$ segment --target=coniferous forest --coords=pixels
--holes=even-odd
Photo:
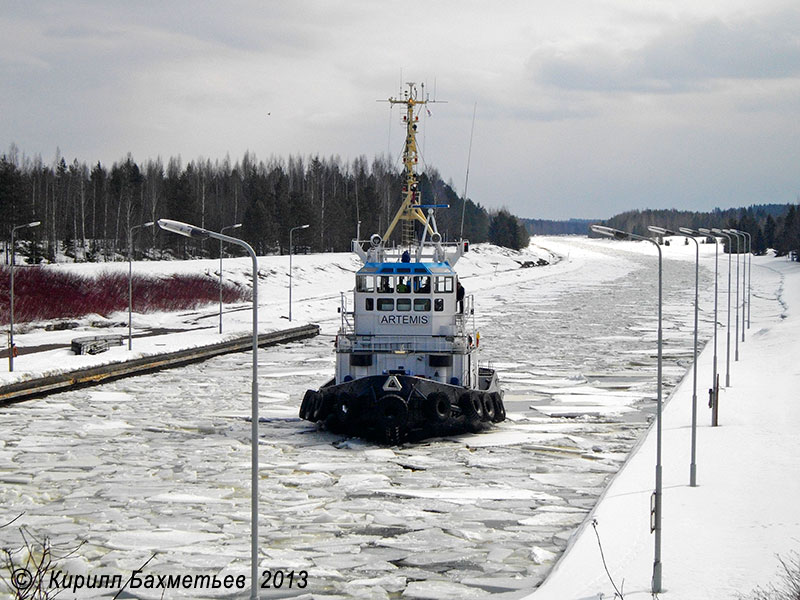
[[[795,260],[800,260],[800,205],[788,204],[762,204],[739,209],[715,210],[711,212],[700,212],[669,210],[641,210],[628,211],[615,216],[602,223],[608,226],[643,236],[651,235],[646,228],[650,225],[655,225],[676,231],[681,227],[687,227],[691,229],[706,228],[730,228],[749,233],[752,237],[752,249],[755,254],[765,254],[769,248],[773,250],[777,256],[789,256]]]
[[[158,159],[137,163],[130,155],[108,167],[99,162],[91,165],[74,160],[70,163],[58,153],[52,164],[22,156],[14,145],[0,157],[0,238],[3,242],[4,262],[8,263],[10,234],[13,226],[40,220],[41,226],[16,231],[16,239],[25,241],[16,250],[25,254],[29,264],[62,260],[89,261],[117,260],[126,257],[129,231],[134,230],[133,247],[137,258],[218,257],[219,244],[207,241],[202,244],[162,232],[156,227],[136,227],[165,217],[216,231],[241,223],[235,235],[247,241],[259,255],[288,252],[289,229],[307,223],[309,227],[294,234],[295,252],[347,251],[358,230],[362,240],[374,233],[383,234],[401,202],[402,170],[390,157],[381,156],[369,161],[364,155],[346,163],[338,157],[299,157],[258,159],[249,151],[238,161],[199,159],[183,164],[180,158]],[[768,204],[706,213],[671,210],[633,210],[614,216],[603,224],[647,236],[647,225],[655,224],[668,228],[729,227],[750,232],[756,254],[771,248],[780,256],[800,257],[800,206]],[[588,229],[588,221],[570,221],[566,230],[556,222],[520,220],[505,209],[489,211],[471,200],[464,201],[432,168],[419,177],[424,202],[449,205],[449,209],[437,209],[436,220],[445,241],[460,238],[462,213],[464,218],[463,238],[476,242],[486,241],[516,249],[528,245],[528,229],[535,233],[572,233]],[[546,229],[531,226],[551,223]],[[236,253],[234,246],[225,252]]]
[[[202,244],[160,231],[157,227],[138,229],[138,225],[164,218],[182,221],[214,231],[239,223],[243,225],[234,234],[248,242],[259,255],[288,252],[289,230],[308,223],[309,228],[294,232],[295,252],[348,251],[359,227],[362,240],[374,233],[383,234],[401,202],[402,172],[389,158],[381,156],[369,162],[363,155],[347,163],[336,157],[295,157],[260,160],[248,151],[239,161],[198,159],[183,164],[180,158],[158,159],[137,163],[130,155],[108,167],[99,162],[90,165],[58,155],[52,165],[37,158],[20,157],[14,145],[0,160],[0,234],[7,256],[11,227],[40,220],[40,227],[17,230],[15,239],[28,241],[17,249],[26,253],[29,264],[58,260],[99,261],[116,260],[126,256],[129,231],[134,228],[133,244],[137,258],[218,257],[219,245],[208,241]],[[464,203],[448,183],[443,182],[436,171],[430,169],[419,178],[424,202],[450,205],[448,209],[437,209],[436,220],[445,241],[460,238],[463,206],[464,222],[463,237],[477,243],[489,240],[491,222],[496,216],[469,199]]]

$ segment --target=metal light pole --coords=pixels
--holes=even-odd
[[[128,318],[128,350],[132,350],[132,237],[134,231],[144,227],[152,227],[155,223],[153,221],[131,227],[128,232],[128,260],[129,264],[128,285]]]
[[[223,278],[223,243],[220,239],[220,257],[219,280],[219,333],[222,334],[223,330],[223,304],[222,300]],[[233,225],[224,227],[219,231],[223,234],[226,230],[239,228],[242,226],[241,222]]]
[[[750,234],[746,233],[748,236],[748,272],[747,279],[748,283],[747,300],[747,328],[750,329],[751,294],[752,282],[751,283],[752,252],[752,239]]]
[[[692,240],[696,246],[694,321],[693,369],[692,421],[691,424],[691,448],[690,471],[690,487],[696,487],[696,449],[697,415],[697,380],[698,330],[699,294],[699,241],[693,236],[696,232],[687,228],[680,228],[679,233],[659,227],[649,226],[648,229],[652,232],[661,235],[681,236]]]
[[[739,275],[740,267],[739,269],[740,257],[740,241],[739,232],[734,229],[727,229],[723,231],[735,236],[737,244],[737,258],[736,281],[735,322],[735,361],[739,360],[739,299]]]
[[[292,322],[292,257],[293,251],[292,238],[294,230],[304,229],[308,228],[310,224],[304,224],[306,225],[297,226],[290,229],[289,236],[289,311],[289,321]]]
[[[241,246],[245,249],[251,258],[253,270],[253,312],[252,355],[251,418],[251,589],[250,600],[257,600],[258,596],[258,455],[258,364],[257,360],[258,340],[258,295],[257,258],[251,246],[242,240],[180,222],[161,218],[158,222],[159,227],[168,231],[196,239],[202,239],[211,238]]]
[[[715,300],[714,307],[714,351],[713,362],[712,385],[712,426],[717,426],[717,412],[716,408],[718,399],[717,398],[717,342],[718,316],[718,249],[719,245],[717,240],[717,236],[710,230],[705,228],[700,228],[699,232],[704,235],[709,236],[714,238],[715,248],[715,269],[714,288],[715,292],[714,296]]]
[[[749,309],[750,299],[748,290],[750,286],[748,270],[746,270],[748,262],[748,256],[752,256],[751,241],[751,235],[747,232],[739,230],[735,230],[740,234],[745,236],[746,245],[745,249],[746,255],[742,258],[743,262],[743,270],[742,293],[743,297],[742,318],[742,342],[745,342],[745,328],[746,318],[749,314]],[[748,320],[747,328],[749,328],[749,322]]]
[[[713,228],[712,231],[716,235],[725,237],[728,241],[727,247],[728,249],[728,291],[727,318],[727,322],[726,333],[727,337],[726,352],[726,382],[725,387],[730,387],[730,334],[731,302],[731,273],[732,269],[731,264],[732,239],[730,235],[724,231],[717,228]]]
[[[657,360],[657,438],[655,480],[654,505],[652,516],[651,530],[655,533],[655,543],[652,582],[652,593],[658,593],[662,591],[661,581],[662,577],[661,546],[662,471],[661,453],[662,429],[662,253],[661,248],[654,240],[608,227],[596,225],[590,225],[591,230],[600,234],[617,239],[624,239],[631,238],[650,242],[655,245],[658,252],[659,275],[658,280],[658,324],[657,341],[658,345]]]
[[[41,221],[37,221],[12,227],[11,234],[11,258],[10,281],[10,310],[9,365],[9,372],[13,372],[14,364],[14,351],[15,349],[13,336],[14,328],[14,278],[15,256],[15,232],[19,229],[36,227],[40,225]]]

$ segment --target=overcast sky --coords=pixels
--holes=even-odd
[[[448,102],[431,106],[422,128],[423,159],[463,194],[473,109],[476,113],[468,195],[488,208],[507,207],[517,215],[535,218],[603,218],[634,208],[714,209],[768,202],[797,202],[800,191],[800,11],[797,0],[678,0],[633,2],[629,0],[476,2],[462,0],[418,2],[347,1],[153,2],[48,2],[0,0],[0,154],[15,143],[21,152],[52,162],[58,147],[65,159],[110,164],[130,153],[139,162],[156,156],[239,160],[247,149],[262,159],[293,154],[370,158],[389,151],[396,160],[402,147],[400,112],[376,100],[399,94],[401,81],[425,82],[432,98]]]

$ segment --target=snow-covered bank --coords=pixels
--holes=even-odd
[[[800,435],[800,403],[796,402],[800,376],[800,265],[765,256],[753,259],[753,297],[751,327],[745,331],[747,341],[739,346],[740,361],[731,361],[731,387],[721,389],[720,427],[711,428],[707,400],[712,378],[713,344],[708,344],[698,360],[698,418],[697,451],[698,487],[689,487],[692,378],[687,375],[664,408],[663,452],[662,593],[663,598],[727,600],[777,580],[779,568],[778,557],[800,549]],[[655,541],[649,530],[650,497],[655,485],[655,432],[652,428],[646,439],[615,478],[557,566],[530,600],[612,598],[615,590],[604,569],[597,538],[590,522],[595,519],[610,576],[628,599],[650,597]],[[718,349],[721,380],[725,383],[725,337],[721,328]],[[616,246],[639,249],[640,244],[617,242]],[[725,280],[721,275],[720,288],[726,290]]]

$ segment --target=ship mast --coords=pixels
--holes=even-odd
[[[383,242],[387,242],[398,223],[402,220],[402,244],[411,246],[416,240],[414,233],[414,222],[418,221],[426,227],[430,235],[434,232],[421,207],[421,194],[416,170],[419,160],[416,138],[417,128],[419,117],[415,112],[425,105],[434,102],[425,97],[424,84],[422,84],[422,98],[418,99],[416,84],[410,81],[402,99],[394,98],[389,98],[388,102],[393,105],[398,104],[406,105],[406,113],[403,119],[406,125],[406,136],[403,153],[404,173],[405,178],[402,190],[403,201],[400,207],[382,238]]]

